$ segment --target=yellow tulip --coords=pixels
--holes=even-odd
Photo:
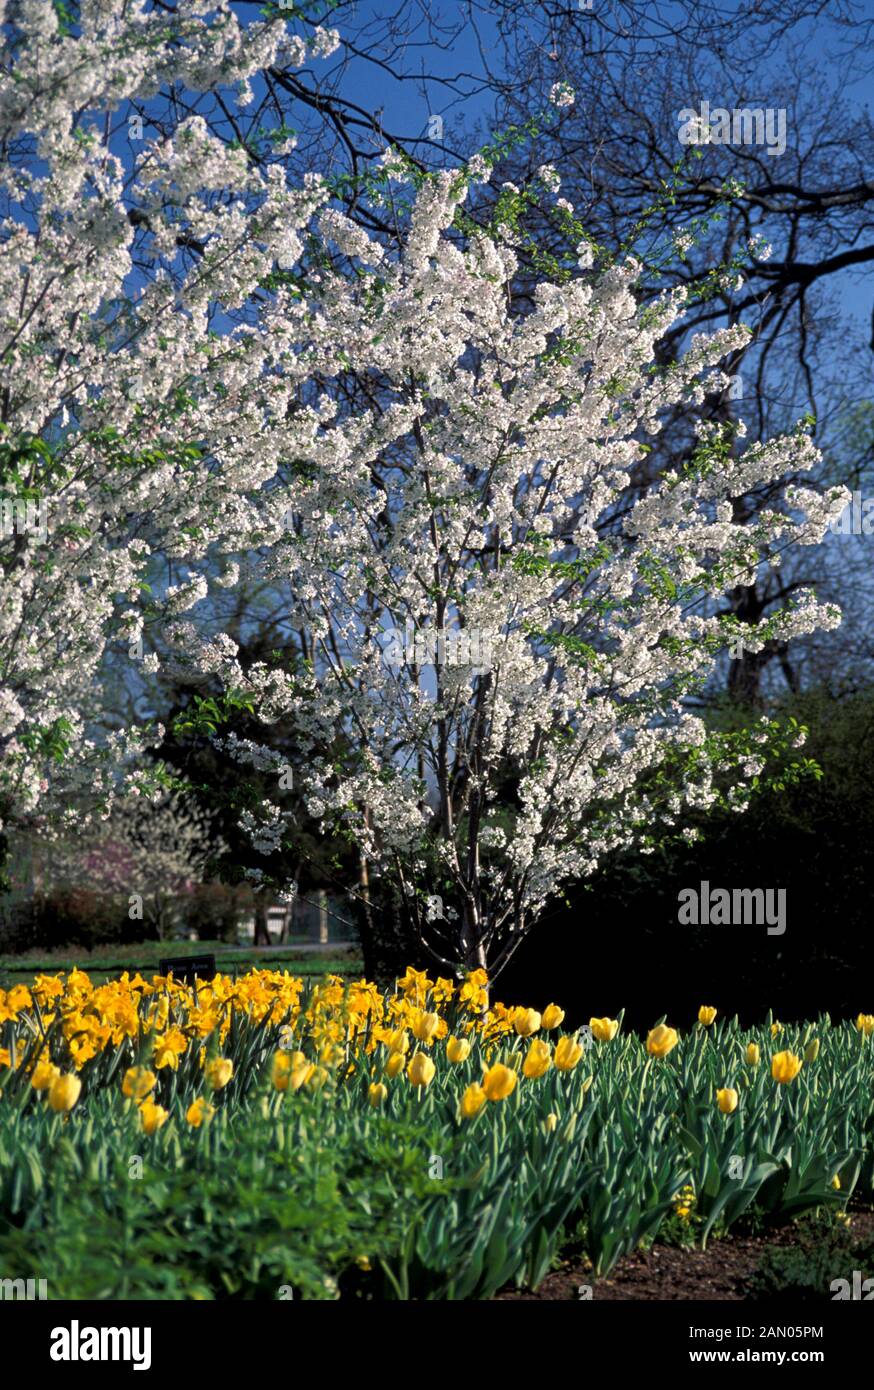
[[[798,1075],[803,1064],[801,1059],[789,1051],[783,1051],[772,1056],[772,1077],[781,1084],[788,1084]]]
[[[436,1071],[435,1064],[427,1054],[417,1051],[411,1059],[407,1069],[407,1075],[409,1080],[413,1085],[423,1088],[428,1086],[432,1081]]]
[[[837,1190],[841,1190],[841,1183],[839,1175],[835,1174],[831,1180],[831,1185],[833,1189]]]
[[[555,1004],[551,1002],[543,1012],[541,1019],[541,1025],[544,1030],[550,1031],[560,1026],[565,1017],[565,1011]]]
[[[407,1032],[403,1029],[399,1029],[392,1032],[387,1040],[387,1044],[389,1048],[390,1052],[404,1054],[409,1050],[409,1038]]]
[[[446,1047],[447,1057],[450,1063],[456,1064],[464,1062],[470,1053],[471,1049],[471,1043],[467,1040],[452,1036],[447,1040]]]
[[[512,1017],[513,1026],[517,1034],[522,1037],[529,1037],[538,1031],[541,1026],[541,1014],[535,1010],[520,1007],[513,1010]]]
[[[152,1135],[168,1120],[168,1111],[162,1107],[149,1100],[145,1100],[140,1106],[142,1129],[148,1135]]]
[[[600,1042],[608,1042],[614,1039],[618,1031],[619,1025],[617,1020],[612,1020],[609,1018],[605,1017],[603,1018],[591,1018],[589,1021],[589,1026],[594,1037]]]
[[[125,1096],[137,1100],[143,1100],[154,1087],[157,1079],[154,1072],[144,1067],[137,1066],[127,1069],[123,1078],[122,1091]]]
[[[412,1017],[411,1024],[411,1029],[415,1038],[421,1042],[426,1042],[433,1038],[439,1028],[440,1020],[438,1013],[417,1010]]]
[[[730,1114],[734,1112],[738,1105],[738,1091],[732,1088],[725,1088],[717,1090],[716,1095],[718,1106],[720,1110],[723,1114]]]
[[[60,1068],[47,1061],[41,1061],[35,1067],[31,1077],[31,1087],[38,1092],[48,1090],[53,1082],[60,1074]]]
[[[191,1127],[199,1128],[204,1121],[211,1119],[215,1112],[215,1107],[208,1103],[204,1097],[199,1097],[189,1106],[186,1112],[186,1121]]]
[[[288,1089],[290,1075],[292,1068],[292,1062],[290,1054],[281,1050],[273,1055],[271,1070],[271,1080],[275,1090],[284,1091]]]
[[[309,1090],[317,1090],[321,1088],[329,1078],[330,1074],[327,1068],[310,1063],[309,1067],[298,1069],[304,1074],[303,1079],[303,1083]],[[294,1081],[294,1072],[292,1078],[292,1085]]]
[[[496,1102],[505,1099],[511,1095],[517,1085],[517,1073],[501,1063],[496,1063],[484,1072],[482,1080],[482,1088],[488,1101]]]
[[[48,1098],[51,1109],[56,1112],[70,1112],[79,1098],[82,1084],[80,1078],[73,1074],[59,1074],[51,1082],[49,1087]]]
[[[287,1089],[296,1092],[311,1081],[316,1072],[315,1064],[304,1059],[300,1064],[292,1067],[289,1076]]]
[[[398,1075],[403,1069],[405,1064],[405,1057],[403,1053],[398,1051],[392,1051],[389,1056],[385,1068],[385,1073],[388,1078],[392,1079]]]
[[[755,1066],[759,1064],[760,1058],[760,1048],[758,1044],[752,1042],[747,1045],[746,1052],[746,1060],[749,1065]]]
[[[205,1069],[205,1079],[210,1088],[215,1091],[221,1089],[228,1084],[233,1074],[234,1067],[232,1059],[218,1057],[212,1060]]]
[[[782,1030],[783,1026],[779,1021],[775,1021],[771,1026],[771,1034],[772,1038],[776,1037]]]
[[[649,1032],[647,1038],[647,1050],[650,1055],[660,1058],[664,1057],[678,1044],[678,1035],[676,1030],[661,1023]]]
[[[857,1029],[862,1032],[865,1036],[869,1036],[874,1030],[874,1015],[865,1015],[861,1013],[857,1016],[856,1025]]]
[[[583,1046],[572,1036],[568,1035],[561,1038],[556,1045],[553,1059],[555,1067],[561,1071],[569,1071],[577,1065],[583,1056]]]
[[[808,1044],[805,1050],[804,1056],[804,1060],[809,1063],[815,1062],[819,1054],[820,1046],[820,1040],[814,1037]]]
[[[474,1083],[467,1087],[461,1099],[460,1106],[462,1116],[467,1119],[475,1117],[486,1102],[487,1097],[481,1085]]]
[[[715,1007],[702,1005],[699,1009],[698,1015],[698,1019],[701,1024],[708,1027],[712,1025],[717,1015],[717,1011]]]
[[[552,1064],[549,1044],[541,1040],[536,1039],[531,1042],[528,1053],[523,1064],[523,1073],[527,1079],[536,1079],[543,1076]]]
[[[545,1122],[545,1128],[548,1133],[554,1132],[558,1124],[558,1115],[552,1111],[551,1113],[547,1115]]]
[[[370,1105],[375,1108],[381,1106],[387,1098],[388,1094],[388,1089],[383,1083],[371,1083],[368,1088],[368,1100]]]

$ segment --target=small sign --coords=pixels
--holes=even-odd
[[[176,981],[194,985],[196,979],[204,981],[211,981],[216,975],[215,957],[211,955],[201,955],[199,956],[182,956],[161,960],[159,964],[159,970],[162,977],[172,973]]]

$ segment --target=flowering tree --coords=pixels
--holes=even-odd
[[[498,198],[493,225],[479,228],[462,211],[469,181],[490,177],[486,160],[403,187],[405,171],[389,153],[381,177],[398,176],[402,193],[386,202],[398,238],[375,239],[332,207],[327,182],[311,174],[299,188],[189,118],[169,138],[145,142],[132,171],[112,152],[106,126],[83,116],[172,81],[203,89],[246,81],[261,65],[302,61],[301,45],[277,19],[240,28],[226,6],[194,0],[173,12],[82,0],[78,32],[61,33],[46,5],[20,0],[5,34],[0,131],[42,162],[29,173],[18,159],[0,169],[8,214],[0,229],[0,278],[8,315],[0,364],[3,486],[19,501],[47,501],[48,525],[0,538],[0,745],[4,794],[15,815],[54,805],[87,782],[106,801],[119,768],[127,785],[148,790],[141,755],[149,730],[90,732],[102,703],[91,687],[109,643],[122,639],[135,659],[144,625],[157,624],[178,667],[223,682],[227,703],[288,724],[305,759],[294,780],[323,826],[354,838],[366,863],[391,878],[424,949],[444,966],[503,965],[551,896],[621,846],[642,845],[723,796],[741,810],[778,735],[769,725],[742,739],[713,735],[682,704],[738,627],[716,611],[719,598],[794,544],[815,544],[847,495],[774,486],[787,471],[808,471],[817,455],[805,431],[761,445],[705,427],[682,469],[641,484],[647,441],[668,409],[728,385],[717,364],[746,340],[742,327],[695,339],[683,359],[656,368],[655,348],[683,311],[682,291],[641,308],[634,294],[636,263],[594,267],[585,241],[570,256],[545,258],[539,284],[517,274],[515,189]],[[244,664],[228,634],[205,635],[196,615],[212,584],[235,586],[240,558],[285,591],[298,660]],[[745,647],[836,623],[838,615],[802,592],[793,608],[742,634]],[[246,823],[262,856],[283,848],[295,831],[278,799]],[[242,740],[234,755],[287,783],[275,749]],[[775,500],[751,517],[738,500],[769,486]],[[333,38],[317,32],[312,50],[328,52]]]
[[[134,796],[116,800],[109,818],[88,832],[53,845],[47,873],[52,886],[86,888],[119,902],[119,910],[133,921],[142,921],[159,940],[167,939],[177,918],[179,904],[202,877],[209,860],[220,855],[225,846],[214,834],[210,819],[194,801],[173,792],[154,805]]]
[[[445,966],[502,965],[552,895],[621,846],[651,847],[667,826],[681,830],[684,809],[707,807],[722,799],[740,810],[784,736],[768,721],[744,737],[711,734],[682,704],[738,630],[735,618],[717,612],[719,597],[795,544],[814,544],[847,496],[794,485],[751,520],[737,499],[812,465],[818,455],[803,427],[789,437],[742,447],[727,429],[703,429],[686,466],[639,490],[629,488],[664,409],[727,385],[716,364],[746,339],[741,326],[694,340],[687,356],[661,370],[652,365],[654,346],[683,310],[680,292],[643,311],[635,302],[633,261],[594,273],[587,250],[522,296],[516,288],[511,216],[487,233],[463,223],[466,175],[443,174],[422,183],[399,254],[391,255],[335,212],[321,217],[321,233],[346,260],[311,277],[297,302],[279,294],[259,323],[301,396],[298,411],[274,426],[290,468],[273,502],[289,529],[264,557],[266,573],[288,578],[306,669],[301,673],[235,672],[232,685],[247,684],[258,706],[296,720],[301,747],[313,750],[300,773],[311,813],[354,837],[370,862],[392,878],[424,949]],[[743,635],[747,645],[836,624],[839,615],[804,592],[793,608]],[[320,753],[341,725],[356,751],[332,762]],[[285,834],[281,813],[265,806],[259,834]]]
[[[300,250],[297,234],[322,194],[321,186],[290,189],[279,168],[260,172],[244,154],[209,135],[202,119],[181,120],[171,139],[145,139],[118,116],[126,101],[147,99],[164,87],[219,92],[271,64],[284,69],[331,50],[335,37],[317,29],[309,45],[290,33],[284,16],[242,27],[224,2],[182,0],[171,13],[141,1],[81,0],[73,27],[45,0],[0,2],[0,201],[0,296],[4,306],[0,337],[0,639],[0,827],[39,811],[60,811],[88,795],[106,810],[125,757],[134,784],[147,781],[139,754],[148,738],[140,727],[94,732],[103,707],[102,662],[113,646],[143,662],[143,626],[166,623],[205,594],[211,553],[248,544],[253,520],[245,495],[274,473],[277,459],[259,441],[266,411],[285,411],[288,396],[280,384],[266,401],[257,390],[265,361],[259,343],[215,331],[214,320],[248,302],[285,252]],[[113,149],[138,150],[134,169]]]

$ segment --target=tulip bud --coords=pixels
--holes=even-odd
[[[140,1112],[142,1128],[147,1135],[152,1135],[168,1120],[168,1111],[162,1107],[149,1100],[145,1100],[140,1106]]]
[[[678,1043],[678,1035],[676,1030],[662,1024],[648,1032],[647,1043],[647,1050],[650,1055],[663,1059]]]
[[[154,1087],[157,1079],[154,1072],[144,1067],[131,1067],[125,1073],[122,1085],[123,1094],[127,1097],[139,1100],[144,1099]]]
[[[439,1014],[417,1010],[411,1021],[411,1030],[418,1041],[427,1042],[437,1033],[440,1022]]]
[[[390,1054],[385,1067],[385,1074],[389,1079],[393,1079],[403,1070],[405,1063],[405,1057],[402,1052],[392,1051]]]
[[[573,1037],[568,1035],[561,1038],[556,1045],[553,1061],[556,1068],[560,1071],[569,1071],[577,1065],[583,1056],[583,1046]]]
[[[57,1075],[52,1081],[49,1088],[48,1098],[51,1109],[56,1112],[70,1112],[78,1100],[81,1091],[82,1083],[79,1077],[74,1074]]]
[[[486,1094],[480,1085],[473,1083],[467,1087],[461,1099],[460,1106],[462,1117],[468,1119],[475,1117],[486,1102]]]
[[[783,1051],[772,1056],[772,1076],[779,1084],[788,1084],[798,1075],[803,1064],[802,1060],[789,1051]]]
[[[747,1045],[746,1052],[746,1060],[749,1065],[756,1066],[760,1060],[760,1048],[758,1044],[752,1042]]]
[[[517,1073],[501,1063],[497,1063],[484,1072],[482,1083],[482,1088],[488,1101],[496,1102],[509,1097],[515,1089],[517,1082]]]
[[[558,1115],[552,1111],[546,1118],[544,1122],[546,1132],[550,1133],[556,1130],[558,1123]]]
[[[40,1061],[34,1069],[31,1078],[31,1087],[38,1092],[48,1090],[53,1082],[60,1074],[60,1068],[47,1061]]]
[[[544,1030],[550,1031],[560,1026],[564,1019],[565,1015],[565,1011],[555,1004],[551,1002],[543,1012],[541,1019],[541,1025]]]
[[[551,1065],[550,1045],[542,1040],[535,1040],[531,1042],[528,1053],[523,1064],[523,1072],[527,1079],[536,1079],[544,1075]]]
[[[513,1027],[518,1035],[522,1037],[528,1037],[537,1032],[541,1026],[541,1015],[536,1010],[519,1007],[514,1010],[512,1016]]]
[[[804,1056],[804,1060],[809,1063],[815,1062],[819,1054],[820,1046],[820,1042],[819,1038],[813,1038],[808,1044],[805,1050]]]
[[[617,1034],[619,1025],[618,1021],[605,1017],[603,1018],[591,1018],[589,1021],[589,1026],[594,1037],[600,1042],[608,1042],[613,1040]]]
[[[215,1107],[207,1103],[203,1097],[195,1099],[186,1112],[186,1121],[192,1128],[199,1128],[204,1121],[210,1119],[215,1113]]]
[[[225,1058],[214,1058],[207,1066],[205,1070],[205,1076],[208,1086],[215,1091],[224,1088],[232,1077],[234,1068],[233,1060]]]
[[[368,1097],[369,1103],[372,1107],[376,1108],[382,1105],[388,1097],[388,1089],[383,1083],[371,1083],[368,1088]]]
[[[413,1056],[407,1069],[407,1075],[410,1083],[418,1087],[425,1088],[431,1083],[436,1071],[435,1064],[427,1054],[417,1051]]]

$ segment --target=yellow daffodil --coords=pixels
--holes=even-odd
[[[782,1031],[783,1027],[782,1023],[776,1020],[771,1026],[771,1035],[773,1039]]]
[[[167,1067],[177,1071],[180,1056],[187,1050],[188,1040],[178,1027],[173,1027],[154,1038],[154,1065],[158,1070]]]

